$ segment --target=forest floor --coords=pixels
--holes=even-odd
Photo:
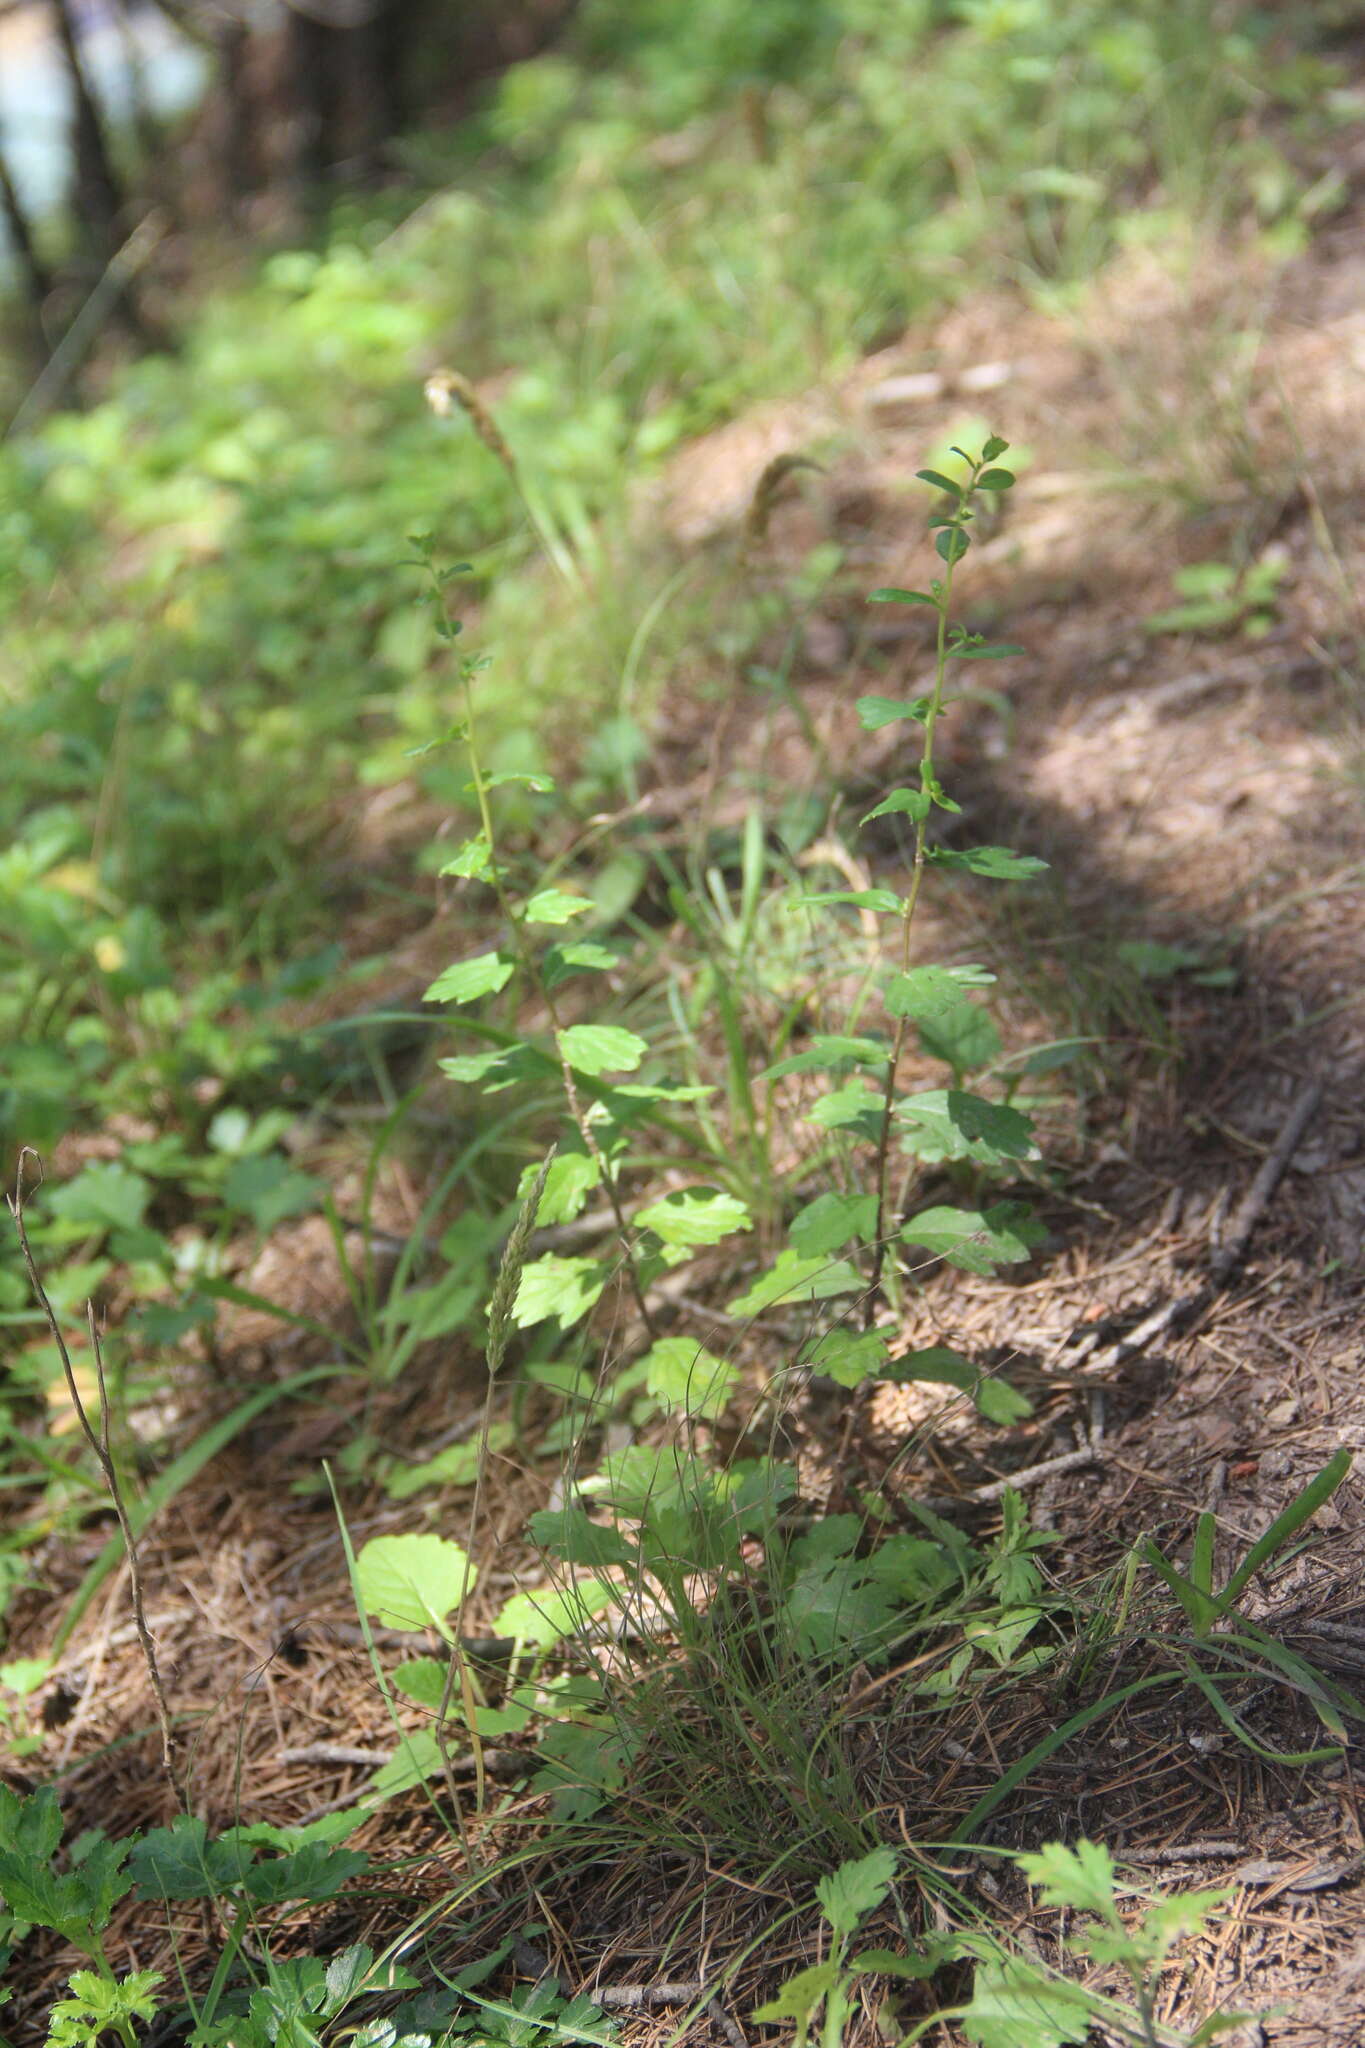
[[[1024,450],[1008,515],[971,558],[971,613],[1024,648],[950,724],[945,762],[973,833],[1039,853],[1052,873],[1023,912],[964,895],[924,942],[997,963],[1010,1044],[1075,1032],[1102,1035],[1070,1127],[1055,1133],[1066,1170],[1042,1201],[1050,1239],[1031,1267],[989,1280],[944,1269],[907,1297],[892,1352],[943,1343],[999,1365],[1034,1401],[1032,1417],[1002,1430],[940,1387],[807,1388],[784,1418],[805,1501],[838,1509],[868,1490],[956,1503],[971,1525],[996,1512],[985,1487],[1020,1472],[1033,1521],[1058,1537],[1048,1567],[1070,1586],[1101,1580],[1148,1534],[1182,1556],[1197,1515],[1212,1510],[1229,1567],[1338,1448],[1364,1452],[1365,620],[1365,213],[1359,204],[1273,285],[1238,252],[1193,251],[1180,289],[1138,250],[1086,325],[985,296],[865,362],[844,385],[746,417],[685,449],[639,510],[679,551],[738,551],[757,483],[774,455],[813,453],[734,573],[758,582],[832,539],[862,588],[918,581],[923,507],[908,479],[968,410]],[[441,1368],[380,1396],[360,1379],[331,1381],[325,1406],[258,1422],[178,1493],[141,1544],[151,1624],[176,1713],[192,1716],[194,1805],[212,1824],[303,1821],[354,1796],[392,1748],[391,1718],[360,1635],[331,1499],[294,1482],[362,1430],[410,1458],[476,1431],[484,1391],[477,1353],[436,1346]],[[1313,1718],[1286,1694],[1261,1704],[1258,1754],[1234,1738],[1203,1696],[1136,1698],[1071,1737],[994,1812],[996,1843],[1090,1836],[1161,1887],[1228,1886],[1230,1903],[1162,1992],[1165,2024],[1225,2007],[1267,2013],[1241,2040],[1320,2048],[1365,2038],[1365,1845],[1352,1762],[1287,1763],[1315,1742]],[[806,612],[787,689],[767,694],[722,675],[667,706],[642,775],[644,816],[674,842],[734,828],[756,795],[835,786],[851,801],[888,781],[898,741],[860,732],[852,704],[862,691],[922,688],[930,651],[915,617],[823,601]],[[656,1853],[561,1885],[538,1866],[545,1947],[564,1986],[593,1992],[667,1976],[708,1983],[734,1963],[774,1900],[707,1892],[698,1855]],[[168,1818],[124,1572],[92,1602],[45,1687],[43,1773],[57,1777],[69,1822],[126,1833]],[[907,1844],[941,1840],[1056,1712],[1043,1686],[1018,1688],[1000,1720],[969,1695],[945,1704],[938,1727],[898,1720],[897,1689],[862,1676],[874,1795]],[[1365,1494],[1358,1474],[1318,1514],[1307,1539],[1256,1583],[1249,1616],[1348,1685],[1365,1681]],[[393,1891],[335,1909],[329,1935],[382,1941],[400,1916],[449,1892],[449,1848],[416,1790],[383,1806],[352,1840],[380,1857],[416,1856]],[[551,1494],[560,1462],[504,1452],[489,1472],[471,1626],[541,1570],[521,1532]],[[331,1326],[349,1312],[328,1233],[317,1221],[283,1225],[241,1279],[259,1294]],[[53,1539],[11,1614],[10,1655],[42,1657],[109,1524]],[[223,1313],[220,1369],[262,1385],[328,1357],[323,1340],[244,1308]],[[719,1314],[735,1283],[720,1251],[690,1278],[677,1325],[768,1371],[781,1338]],[[1176,562],[1231,562],[1238,576],[1221,626],[1156,632]],[[386,928],[392,968],[366,992],[379,1009],[449,958],[450,911]],[[1307,1088],[1308,1119],[1231,1270],[1218,1266],[1243,1202]],[[55,1941],[30,1947],[14,1986],[22,2040],[69,1960]],[[372,1221],[400,1238],[425,1199],[420,1162],[385,1167]],[[1004,1875],[982,1900],[1053,1957],[1058,1923]],[[413,1525],[411,1507],[363,1484],[347,1496],[351,1542]],[[368,829],[378,866],[411,846],[415,812],[391,805]],[[745,2014],[784,1959],[768,1948],[729,1983],[728,2011]],[[895,876],[899,842],[871,837],[852,855],[852,887]],[[355,1207],[357,1156],[319,1141],[305,1157]],[[191,1966],[207,1929],[187,1919],[141,1967]],[[517,1791],[491,1825],[491,1843],[520,1838],[536,1801]],[[669,2036],[680,2014],[662,2007],[625,2021],[630,2040]],[[58,1174],[101,1154],[99,1134],[67,1141]],[[463,1536],[468,1492],[453,1491],[436,1524]],[[603,1347],[630,1339],[619,1303]],[[1181,506],[1197,495],[1216,508],[1192,524]],[[1255,344],[1228,370],[1233,332]]]

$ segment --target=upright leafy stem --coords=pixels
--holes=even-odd
[[[633,1236],[623,1210],[614,1167],[604,1151],[582,1099],[571,1059],[566,1050],[565,1032],[552,994],[526,936],[525,920],[511,900],[497,855],[489,792],[474,738],[472,684],[474,665],[466,663],[464,673],[466,732],[474,791],[488,856],[487,880],[491,883],[527,977],[543,1002],[553,1030],[563,1088],[570,1115],[595,1166],[613,1215],[625,1273],[642,1322],[652,1340],[659,1335],[651,1315],[636,1260]]]
[[[961,483],[935,470],[919,470],[918,476],[941,492],[949,510],[934,512],[929,522],[944,569],[927,591],[887,588],[873,592],[873,601],[928,605],[936,614],[934,682],[929,696],[901,707],[878,698],[860,699],[859,712],[865,730],[908,719],[922,726],[918,789],[893,789],[862,822],[897,811],[912,818],[914,836],[910,886],[900,906],[899,985],[891,994],[897,1024],[886,1070],[877,1136],[875,1179],[876,1205],[871,1274],[866,1306],[867,1321],[872,1321],[881,1287],[888,1236],[888,1182],[897,1075],[911,1020],[925,1021],[925,995],[915,993],[911,972],[912,933],[924,875],[929,859],[928,830],[933,808],[954,812],[960,807],[947,796],[936,774],[934,751],[937,723],[943,710],[950,658],[997,658],[1018,649],[986,646],[980,637],[951,622],[954,571],[972,543],[967,529],[973,519],[979,492],[1000,493],[1014,486],[1013,472],[993,466],[1010,445],[1001,437],[991,436],[975,459],[957,447],[952,450],[967,466],[967,482]],[[977,861],[978,872],[1012,872]],[[1003,853],[1003,849],[977,849],[978,855]],[[952,1061],[960,1084],[962,1069]]]
[[[564,1027],[550,981],[526,933],[531,922],[561,926],[589,907],[586,899],[544,887],[519,906],[513,899],[499,855],[490,792],[503,777],[489,777],[475,739],[473,681],[487,663],[466,657],[460,665],[465,717],[447,738],[465,743],[471,768],[470,792],[474,797],[480,825],[478,836],[464,843],[444,871],[485,883],[493,891],[519,964],[549,1020],[553,1034],[558,1071],[569,1113],[611,1209],[625,1275],[643,1325],[652,1339],[658,1337],[636,1259],[635,1236],[625,1215],[615,1169],[584,1101],[572,1055],[577,1043],[573,1030]],[[511,976],[514,965],[495,952],[454,964],[427,992],[427,998],[463,1002],[501,989]],[[460,622],[448,618],[445,592],[464,567],[437,568],[430,536],[414,536],[418,563],[428,574],[438,636],[453,646],[461,631]],[[619,1052],[611,1043],[587,1071],[601,1074],[611,1063],[633,1062],[645,1048],[631,1033],[609,1031],[597,1035],[620,1042]],[[601,967],[609,958],[600,947],[564,951],[561,962],[567,972],[582,966]],[[544,789],[554,787],[548,777],[513,777]]]

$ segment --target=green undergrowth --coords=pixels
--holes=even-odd
[[[1254,188],[1265,229],[1291,235],[1301,192],[1290,170],[1253,179],[1269,143],[1232,141],[1249,106],[1317,104],[1328,74],[1256,11],[1078,6],[847,0],[764,10],[761,22],[721,0],[681,32],[675,13],[595,1],[563,50],[516,68],[453,141],[414,140],[412,157],[434,189],[403,221],[352,202],[321,249],[281,251],[189,319],[179,352],[123,371],[105,400],[7,446],[0,467],[0,579],[7,630],[2,729],[10,762],[0,816],[43,873],[96,842],[97,919],[60,905],[86,946],[110,925],[130,956],[215,923],[230,954],[268,963],[326,924],[320,893],[305,882],[328,806],[357,776],[401,774],[401,748],[437,729],[428,631],[393,583],[395,536],[432,523],[491,593],[490,645],[552,702],[567,688],[600,708],[621,683],[621,638],[544,663],[516,569],[548,534],[601,611],[613,571],[599,523],[621,514],[629,484],[687,438],[763,398],[830,376],[992,270],[1055,284],[1088,278],[1129,221],[1240,210]],[[444,360],[490,388],[523,488],[459,419],[436,431],[421,402],[421,376]],[[679,645],[665,604],[640,677],[645,703]],[[676,564],[646,566],[662,596]],[[1226,183],[1202,177],[1210,153],[1226,167]]]
[[[62,1135],[126,1117],[156,1136],[73,1203],[123,1235],[124,1264],[219,1196],[214,1222],[262,1228],[305,1209],[314,1190],[280,1158],[281,1117],[375,1085],[390,1109],[402,1091],[388,1049],[409,1025],[303,1041],[287,1021],[309,1000],[364,1011],[370,960],[349,931],[385,901],[397,927],[422,921],[431,898],[406,861],[377,875],[354,822],[398,784],[415,804],[469,814],[462,773],[432,742],[450,720],[433,619],[394,571],[405,533],[428,528],[469,568],[480,642],[507,683],[480,711],[486,766],[530,775],[574,761],[554,807],[529,788],[502,798],[503,829],[530,846],[548,829],[599,843],[594,818],[636,800],[677,691],[707,705],[744,686],[799,710],[788,676],[805,610],[822,598],[860,610],[857,576],[832,541],[773,580],[751,578],[723,549],[687,553],[654,528],[635,490],[681,442],[763,396],[806,387],[1002,268],[1029,289],[1083,283],[1125,235],[1246,214],[1289,249],[1304,227],[1299,183],[1245,110],[1276,106],[1285,132],[1324,102],[1332,71],[1257,10],[1086,7],[847,0],[751,12],[717,0],[681,30],[675,11],[594,2],[562,49],[511,71],[473,119],[448,136],[412,139],[412,163],[431,193],[396,222],[392,199],[347,202],[324,247],[280,252],[189,318],[180,351],[121,372],[103,401],[6,445],[0,457],[0,735],[8,768],[0,794],[0,1136],[50,1152]],[[709,975],[754,935],[796,971],[800,948],[764,914],[757,935],[697,891],[705,854],[667,878],[703,925]],[[646,900],[650,861],[624,834],[588,884],[604,923]],[[470,379],[484,416],[431,417],[421,384],[443,362]],[[817,830],[828,792],[814,783],[775,821],[794,860]],[[102,1248],[73,1230],[98,1280]]]
[[[95,1828],[66,1843],[54,1788],[0,1797],[0,1937],[15,1951],[45,1928],[85,1957],[50,2014],[48,2048],[121,2039],[164,2011],[192,2048],[265,2048],[345,2036],[374,2048],[613,2039],[611,2014],[564,1995],[548,1966],[519,1990],[503,1982],[577,1890],[677,1863],[723,1870],[811,1936],[813,1894],[824,1956],[791,1973],[765,1957],[765,1931],[741,1927],[721,1983],[782,1980],[751,2016],[835,2048],[855,2039],[874,1991],[886,2037],[908,2044],[950,2018],[980,2048],[1062,2048],[1100,2027],[1137,2048],[1200,2048],[1234,2019],[1211,2012],[1176,2033],[1156,2016],[1178,1950],[1223,1904],[1213,1893],[1132,1906],[1106,1850],[1057,1842],[1017,1859],[1047,1904],[1089,1916],[1071,1946],[1104,1980],[1018,1945],[963,1875],[1002,1856],[996,1818],[1039,1768],[1094,1724],[1153,1694],[1198,1701],[1250,1754],[1287,1769],[1337,1761],[1365,1707],[1246,1616],[1239,1603],[1255,1577],[1286,1554],[1350,1471],[1343,1451],[1229,1564],[1214,1515],[1199,1519],[1187,1563],[1145,1538],[1098,1590],[1060,1582],[1020,1495],[1006,1488],[995,1527],[968,1528],[928,1501],[845,1474],[810,1498],[787,1434],[809,1388],[849,1398],[871,1383],[935,1382],[1004,1431],[1031,1415],[1030,1396],[965,1350],[896,1347],[906,1296],[941,1264],[984,1278],[1025,1264],[1044,1241],[1035,1089],[1076,1052],[1068,1043],[1004,1061],[987,966],[921,959],[922,895],[959,881],[1027,888],[1044,868],[1031,854],[964,839],[938,749],[975,667],[1019,652],[961,624],[956,586],[980,510],[1016,487],[994,436],[925,470],[934,574],[870,597],[929,615],[934,657],[923,695],[857,699],[862,731],[901,727],[915,767],[860,819],[902,833],[899,879],[829,890],[770,851],[761,812],[751,812],[735,877],[692,914],[714,1025],[648,997],[627,956],[648,930],[604,919],[591,875],[503,831],[503,803],[558,798],[549,774],[489,766],[479,716],[494,686],[488,657],[464,654],[457,607],[469,572],[418,535],[414,558],[461,716],[430,747],[460,763],[472,830],[440,842],[439,872],[486,943],[459,953],[425,990],[457,1048],[390,1114],[373,1150],[362,1205],[415,1098],[437,1092],[522,1168],[513,1203],[481,1211],[470,1142],[445,1175],[385,1288],[349,1251],[333,1197],[282,1150],[283,1124],[218,1107],[206,1133],[213,1175],[192,1187],[223,1233],[245,1215],[263,1232],[322,1203],[352,1290],[351,1356],[240,1401],[141,1492],[127,1423],[151,1383],[136,1331],[68,1337],[75,1294],[144,1265],[164,1344],[207,1323],[223,1300],[270,1307],[198,1256],[172,1288],[156,1209],[157,1139],[30,1194],[25,1153],[12,1209],[46,1344],[22,1354],[35,1396],[47,1375],[67,1396],[96,1468],[56,1456],[11,1476],[72,1527],[111,1494],[121,1521],[56,1630],[55,1656],[147,1522],[246,1421],[323,1380],[366,1374],[378,1399],[436,1337],[479,1343],[487,1386],[480,1421],[453,1453],[405,1467],[363,1430],[326,1472],[375,1685],[393,1722],[393,1751],[354,1802],[300,1826],[261,1823],[210,1836],[183,1768],[179,1720],[156,1661],[134,1552],[131,1582],[178,1816],[167,1826],[116,1839]],[[384,1953],[360,1944],[300,1956],[283,1934],[300,1913],[400,1874],[349,1839],[401,1796],[420,1792],[463,1875],[443,1902],[401,1922]],[[1012,1731],[1022,1702],[1031,1740],[992,1776],[907,1833],[895,1759],[904,1745],[931,1755],[964,1704]],[[525,1531],[533,1561],[496,1608],[483,1601],[490,1470],[507,1455],[560,1472]],[[114,1968],[108,1944],[192,1900],[212,1902],[218,1945],[174,1987],[158,1970]],[[723,1317],[758,1349],[759,1372],[677,1323],[667,1283],[714,1289],[715,1260],[728,1280]],[[354,1542],[348,1523],[363,1479],[379,1480],[419,1526]],[[41,1658],[5,1667],[11,1747],[30,1759],[42,1746],[22,1707],[50,1668]],[[1287,1752],[1263,1712],[1266,1693],[1323,1728],[1317,1745]],[[591,1251],[542,1251],[536,1233],[586,1218]],[[519,1391],[550,1395],[551,1426],[519,1430]],[[435,1510],[460,1493],[467,1541],[436,1532]],[[459,1924],[459,1965],[442,1969],[428,1933]],[[910,1055],[940,1069],[943,1086],[903,1085]],[[412,1635],[417,1655],[381,1653],[375,1628]],[[466,1198],[427,1258],[447,1194]],[[866,1921],[886,1939],[854,1948]]]
[[[1188,1556],[1140,1545],[1099,1590],[1063,1584],[1019,1497],[966,1519],[857,1475],[809,1497],[792,1438],[808,1403],[852,1402],[872,1383],[931,1382],[1001,1444],[1033,1415],[1029,1391],[965,1348],[901,1344],[911,1304],[945,1266],[1004,1287],[1047,1247],[1066,1173],[1047,1147],[1105,1050],[1115,977],[1076,961],[1058,1029],[1014,1043],[993,944],[924,960],[924,895],[985,935],[987,894],[1041,895],[1036,856],[974,839],[943,770],[942,721],[1013,646],[968,626],[956,582],[976,527],[1016,486],[998,435],[935,451],[919,477],[933,545],[923,587],[870,591],[834,543],[759,577],[736,540],[688,553],[651,526],[639,490],[678,445],[757,400],[828,378],[992,271],[1064,295],[1152,222],[1243,208],[1288,251],[1313,208],[1246,110],[1311,106],[1329,74],[1256,10],[911,0],[679,10],[590,0],[564,49],[514,70],[456,136],[411,139],[420,206],[348,206],[324,248],[279,253],[191,318],[181,354],[122,372],[106,397],[1,452],[1,1125],[20,1228],[1,1258],[0,1613],[34,1588],[43,1543],[80,1542],[85,1571],[39,1655],[0,1664],[0,1737],[40,1778],[43,1687],[138,1538],[238,1436],[294,1404],[361,1390],[360,1424],[332,1467],[286,1474],[296,1494],[330,1490],[363,1625],[410,1632],[410,1657],[367,1643],[394,1746],[354,1804],[310,1825],[207,1830],[184,1776],[173,1696],[165,1730],[182,1814],[133,1840],[65,1834],[52,1788],[0,1796],[0,1888],[19,1965],[46,1928],[83,1957],[50,2021],[53,2048],[114,2038],[131,2048],[158,2012],[201,2048],[614,2040],[624,2023],[527,1967],[552,1913],[608,1871],[724,1866],[813,1957],[788,1980],[747,1925],[732,1964],[764,1976],[763,2021],[835,2048],[882,2010],[884,2039],[913,2041],[941,2010],[984,2048],[1057,2048],[1091,2029],[1155,2048],[1157,1982],[1217,1901],[1134,1902],[1094,1845],[1043,1847],[1021,1866],[1047,1903],[1076,1911],[1104,1992],[1017,1946],[963,1875],[1004,1854],[995,1828],[1012,1790],[1097,1719],[1164,1688],[1286,1768],[1335,1757],[1357,1704],[1245,1617],[1238,1603],[1345,1477],[1338,1458],[1230,1565],[1207,1517]],[[854,806],[836,786],[790,671],[805,616],[826,596],[863,622],[869,596],[924,627],[922,694],[859,697],[859,731],[896,734],[907,769]],[[650,813],[673,710],[711,718],[743,687],[803,725],[810,786],[756,785],[737,823]],[[380,1823],[399,1795],[421,1796],[463,1877],[426,1919],[402,1912],[388,1948],[300,1945],[319,1908],[395,1883]],[[1003,1721],[1033,1700],[1023,1752],[937,1817],[938,1839],[890,1834],[891,1743],[932,1745],[962,1703]],[[346,1302],[314,1319],[253,1278],[255,1254],[310,1219],[332,1246]],[[493,1603],[489,1498],[496,1459],[524,1466],[545,1502],[524,1533],[526,1581]],[[111,1963],[112,1929],[178,1925],[186,1902],[207,1902],[217,1947],[172,1976]],[[1134,1036],[1161,1039],[1163,979],[1226,985],[1223,959],[1127,941]],[[428,1454],[400,1455],[394,1420],[428,1380],[458,1399],[471,1371],[485,1379],[479,1426]],[[1274,612],[1275,583],[1229,571],[1149,630],[1251,629]],[[239,1311],[266,1311],[310,1348],[290,1375],[250,1379],[224,1336]],[[436,980],[371,999],[392,936],[430,922],[450,939]],[[1283,1754],[1266,1695],[1322,1722],[1321,1746]],[[381,1193],[395,1168],[420,1192],[400,1238],[383,1229]],[[393,796],[413,829],[376,859],[363,821]],[[406,1527],[351,1541],[378,1488]]]

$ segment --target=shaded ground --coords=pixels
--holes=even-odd
[[[837,537],[859,590],[921,577],[923,501],[910,479],[937,442],[984,412],[1033,454],[1005,523],[970,561],[969,605],[1026,649],[950,730],[947,778],[967,803],[966,831],[1044,854],[1053,877],[1023,914],[963,893],[926,929],[925,952],[997,964],[1012,1043],[1101,1029],[1109,1042],[1082,1089],[1082,1124],[1053,1112],[1065,1175],[1043,1200],[1052,1240],[1033,1269],[1009,1281],[942,1273],[910,1296],[896,1344],[954,1343],[1030,1391],[1036,1412],[1014,1430],[991,1429],[932,1390],[886,1387],[833,1402],[813,1390],[788,1416],[807,1501],[843,1508],[863,1483],[949,1502],[1070,1450],[1090,1459],[1029,1488],[1033,1514],[1060,1537],[1051,1567],[1070,1588],[1113,1568],[1144,1532],[1181,1557],[1200,1510],[1218,1514],[1220,1561],[1231,1562],[1337,1448],[1365,1449],[1361,1283],[1365,1182],[1358,1109],[1365,1072],[1365,824],[1359,799],[1365,351],[1358,213],[1339,221],[1324,252],[1270,289],[1247,255],[1194,250],[1183,287],[1137,255],[1077,326],[981,302],[866,366],[848,388],[728,429],[685,456],[656,508],[686,548],[731,548],[773,455],[815,452],[738,574],[759,581]],[[365,1428],[406,1457],[424,1456],[478,1426],[481,1365],[454,1345],[434,1348],[420,1391],[378,1399],[334,1381],[322,1411],[272,1411],[175,1500],[143,1545],[152,1619],[176,1710],[195,1715],[195,1806],[210,1824],[310,1818],[360,1785],[392,1747],[392,1727],[359,1639],[330,1498],[290,1486]],[[1156,1691],[1071,1739],[989,1821],[1002,1844],[1087,1833],[1162,1884],[1228,1884],[1232,1906],[1169,1986],[1168,2013],[1279,2006],[1260,2039],[1323,2048],[1365,2035],[1364,1839],[1351,1761],[1297,1768],[1251,1755],[1198,1696]],[[659,819],[741,816],[755,784],[818,782],[813,732],[851,799],[888,779],[896,748],[857,730],[855,696],[924,681],[921,631],[848,596],[812,609],[791,677],[800,705],[753,693],[673,708],[655,760]],[[112,1746],[151,1719],[121,1573],[91,1604],[55,1674],[44,1770],[60,1770],[69,1819],[133,1829],[168,1817],[149,1738]],[[591,1869],[548,1901],[554,1966],[573,1985],[711,1975],[756,1923],[748,1896],[706,1917],[700,1862],[660,1857],[650,1867]],[[1001,1719],[967,1697],[927,1725],[893,1681],[870,1683],[848,1729],[869,1798],[908,1842],[943,1839],[984,1789],[1056,1719],[1056,1700],[1014,1692]],[[1249,1603],[1253,1617],[1350,1684],[1365,1676],[1365,1512],[1353,1477]],[[1285,573],[1265,638],[1148,635],[1142,621],[1169,606],[1172,560],[1250,560],[1273,544]],[[1197,1293],[1237,1204],[1307,1079],[1323,1098],[1229,1285],[1194,1319],[1124,1357],[1119,1341],[1150,1310]],[[559,1466],[509,1458],[494,1469],[474,1627],[532,1570],[521,1532]],[[344,1313],[328,1241],[305,1224],[279,1234],[248,1283],[324,1321]],[[448,1851],[412,1794],[366,1825],[361,1846],[428,1857],[403,1876],[401,1914],[449,1892]],[[39,1655],[109,1526],[40,1558],[41,1589],[16,1605],[13,1654]],[[315,1341],[244,1312],[220,1334],[226,1368],[270,1380],[322,1356]],[[1313,1721],[1266,1686],[1246,1712],[1268,1748],[1311,1747]],[[415,1525],[414,1506],[370,1492],[351,1511],[352,1541]],[[449,925],[410,935],[395,984],[405,989],[448,952]],[[690,1335],[734,1288],[720,1260],[676,1312]],[[395,1169],[376,1220],[400,1238],[422,1194]],[[1180,950],[1166,979],[1144,978],[1119,949],[1137,939]],[[850,833],[851,859],[893,876],[902,848]],[[733,1330],[740,1359],[768,1370],[779,1338]],[[990,1903],[1025,1926],[1030,1902],[1002,1876]],[[468,1492],[452,1493],[434,1524],[463,1535]],[[354,1162],[332,1160],[341,1208],[354,1190]],[[1251,334],[1238,374],[1226,370],[1232,334]],[[1033,1912],[1033,1937],[1053,1954],[1058,1930]],[[33,2018],[48,1993],[35,1979],[17,2008]],[[367,1906],[374,1927],[393,1926],[395,1899]],[[355,1908],[337,1914],[337,1939],[360,1933]]]

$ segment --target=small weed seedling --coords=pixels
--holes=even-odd
[[[1071,2048],[1091,2039],[1096,2026],[1134,2048],[1202,2048],[1251,2016],[1243,2013],[1211,2015],[1188,2034],[1158,2024],[1155,2007],[1162,1973],[1177,1942],[1201,1932],[1229,1894],[1206,1891],[1147,1901],[1139,1917],[1123,1917],[1118,1900],[1130,1896],[1105,1848],[1082,1840],[1074,1850],[1058,1843],[1013,1858],[1047,1905],[1086,1915],[1088,1923],[1069,1946],[1099,1967],[1122,1970],[1133,1988],[1131,2005],[1090,1989],[974,1931],[931,1936],[911,1955],[871,1947],[850,1956],[850,1945],[860,1925],[886,1903],[900,1859],[887,1847],[843,1864],[815,1887],[820,1910],[831,1934],[827,1959],[796,1973],[752,2017],[760,2023],[793,2025],[792,2048],[806,2048],[814,2029],[819,2048],[841,2048],[859,1983],[870,1978],[926,1981],[950,1961],[974,1963],[973,1995],[968,2005],[931,2014],[902,2036],[898,2048],[907,2048],[948,2019],[957,2019],[967,2039],[983,2048]],[[883,2038],[892,2038],[884,2014],[879,2026]]]
[[[1118,1905],[1124,1892],[1107,1849],[1082,1839],[1073,1850],[1057,1842],[1013,1858],[1045,1904],[1087,1916],[1087,1925],[1069,1941],[1072,1949],[1098,1966],[1120,1969],[1130,1981],[1134,2000],[1131,2008],[1060,1977],[1019,1955],[978,1964],[972,2002],[960,2016],[968,2038],[986,2048],[1059,2048],[1088,2041],[1096,2024],[1134,2048],[1201,2048],[1252,2017],[1244,2012],[1209,2015],[1191,2033],[1178,2033],[1157,2022],[1156,2010],[1161,1974],[1177,1942],[1201,1932],[1230,1894],[1212,1889],[1149,1901],[1138,1918],[1125,1918]]]
[[[857,1860],[848,1860],[816,1884],[817,1901],[830,1935],[830,1950],[826,1960],[795,1973],[772,1999],[755,2009],[752,2018],[762,2024],[792,2023],[792,2048],[806,2048],[817,2019],[819,2048],[841,2048],[860,1979],[876,1975],[918,1979],[930,1976],[951,1950],[951,1943],[939,1943],[922,1957],[903,1957],[872,1949],[850,1957],[849,1947],[861,1924],[884,1904],[895,1880],[899,1859],[895,1852],[884,1846]]]

